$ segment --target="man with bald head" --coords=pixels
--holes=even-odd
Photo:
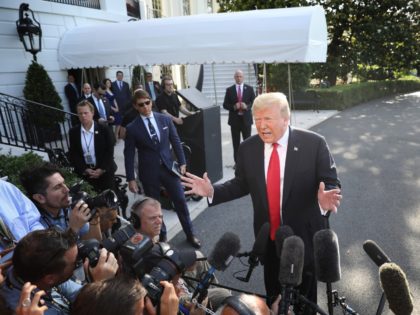
[[[242,70],[237,70],[234,75],[235,84],[227,88],[224,100],[223,107],[230,112],[229,113],[228,123],[231,128],[232,141],[234,154],[234,160],[236,164],[237,153],[240,142],[241,135],[243,140],[247,139],[251,135],[252,119],[251,110],[252,104],[255,98],[255,94],[252,87],[244,83],[244,76]]]
[[[254,211],[254,234],[256,235],[264,223],[270,222],[270,238],[266,252],[264,271],[264,277],[267,294],[271,300],[280,293],[281,287],[278,281],[279,265],[274,241],[277,228],[281,225],[289,225],[296,235],[302,238],[305,248],[304,265],[300,292],[315,303],[317,296],[317,284],[315,274],[312,238],[315,232],[324,228],[325,222],[322,215],[329,211],[336,212],[341,200],[340,185],[334,161],[324,137],[313,132],[296,128],[290,126],[290,111],[286,96],[281,93],[269,93],[260,95],[255,99],[252,110],[258,134],[244,141],[239,147],[234,178],[222,184],[212,185],[205,172],[203,179],[188,173],[182,179],[185,186],[190,188],[189,193],[209,197],[210,206],[251,194]],[[312,310],[306,310],[305,314],[311,314]]]

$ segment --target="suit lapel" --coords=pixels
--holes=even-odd
[[[284,185],[283,189],[282,210],[284,205],[285,205],[288,197],[290,193],[293,182],[294,176],[298,165],[299,155],[299,141],[296,137],[295,132],[294,134],[293,128],[289,127],[289,137],[286,156],[286,163],[285,168],[283,185]]]
[[[255,151],[257,153],[254,160],[256,167],[256,173],[255,177],[257,182],[256,181],[256,186],[260,190],[260,194],[263,205],[263,209],[268,209],[267,191],[266,184],[265,176],[264,161],[264,149],[265,151],[264,142],[259,138],[258,137],[257,147]]]
[[[102,158],[98,156],[99,148],[100,144],[99,143],[99,137],[100,137],[99,133],[98,124],[96,123],[94,123],[94,147],[96,159],[100,159]],[[98,165],[98,160],[97,163]]]

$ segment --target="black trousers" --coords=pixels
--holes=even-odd
[[[178,217],[184,232],[188,238],[194,235],[193,227],[185,197],[184,190],[179,177],[178,177],[173,174],[162,164],[157,172],[159,172],[158,181],[147,181],[147,179],[141,179],[145,195],[160,201],[160,189],[161,185],[164,186],[167,191],[170,198],[174,205],[174,209]],[[162,220],[162,227],[160,235],[165,237],[167,233],[166,226]]]
[[[274,241],[269,240],[266,253],[264,267],[264,279],[267,297],[267,304],[271,305],[280,293],[282,288],[279,279],[279,274],[280,262],[276,254],[276,249]],[[298,292],[316,304],[317,302],[317,282],[313,265],[303,266],[302,283],[296,288]],[[316,312],[307,305],[300,303],[294,305],[294,313],[308,315],[316,314]]]
[[[233,144],[234,160],[236,164],[237,152],[240,144],[241,136],[242,133],[242,140],[244,140],[250,137],[251,135],[251,127],[253,126],[244,121],[244,117],[243,116],[239,116],[239,120],[238,118],[236,125],[231,125],[231,129],[232,141]]]

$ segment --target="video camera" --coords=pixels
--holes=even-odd
[[[190,249],[186,250],[178,250],[165,243],[159,243],[155,244],[146,236],[137,234],[131,238],[121,247],[120,252],[124,262],[125,267],[142,282],[142,284],[146,289],[153,305],[157,305],[159,302],[164,289],[159,281],[171,281],[175,275],[183,273],[188,268],[193,265],[197,258],[195,250]]]

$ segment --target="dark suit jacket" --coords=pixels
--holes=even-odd
[[[149,183],[154,184],[159,183],[159,172],[162,162],[168,170],[171,170],[174,162],[170,148],[171,144],[180,165],[186,164],[185,157],[178,134],[170,117],[166,115],[158,113],[153,113],[160,132],[160,143],[156,146],[153,142],[142,120],[141,116],[139,116],[127,126],[127,130],[124,153],[125,159],[125,164],[127,181],[134,180],[134,158],[135,150],[137,147],[138,153],[139,177],[143,184]]]
[[[238,111],[236,110],[235,105],[237,102],[237,95],[236,84],[226,89],[226,92],[224,100],[223,107],[224,108],[229,111],[228,124],[233,127],[237,126],[242,118],[238,115]],[[255,94],[253,88],[247,84],[243,84],[242,101],[247,105],[248,109],[243,112],[243,121],[249,125],[253,124],[251,108],[255,98]]]
[[[285,167],[282,208],[282,224],[288,225],[293,229],[294,233],[302,238],[305,244],[305,264],[311,264],[313,260],[313,251],[312,240],[314,233],[324,227],[324,223],[317,200],[317,193],[320,181],[324,181],[328,188],[340,186],[334,162],[324,138],[316,133],[299,129],[290,128]],[[257,134],[240,143],[234,178],[222,184],[215,185],[214,197],[212,205],[242,197],[247,194],[251,194],[254,212],[254,234],[256,235],[264,223],[269,221],[269,215],[264,166],[264,143]]]
[[[96,106],[96,104],[93,98],[93,96],[92,96],[87,99],[93,106],[94,108],[94,114],[93,119],[97,122],[100,117],[99,112]],[[106,97],[102,97],[104,98],[101,98],[104,105],[107,119],[109,119],[109,117],[111,114],[111,106],[109,103],[108,99]]]
[[[111,87],[118,105],[120,111],[122,115],[126,112],[127,108],[127,104],[130,104],[131,98],[131,94],[129,86],[127,82],[123,81],[123,85],[121,90],[119,87],[117,81],[113,81]]]
[[[70,110],[73,113],[77,113],[76,109],[76,105],[77,105],[79,99],[78,94],[74,88],[69,82],[65,87],[64,90],[65,94],[69,104]],[[76,84],[76,88],[78,89],[80,96],[80,89]]]
[[[114,161],[114,150],[113,139],[108,127],[94,121],[94,139],[96,162],[96,167],[112,173],[115,172],[117,167]],[[69,134],[70,147],[69,148],[69,159],[77,174],[82,175],[85,170],[89,167],[85,162],[81,142],[81,126],[77,126],[70,129]]]

